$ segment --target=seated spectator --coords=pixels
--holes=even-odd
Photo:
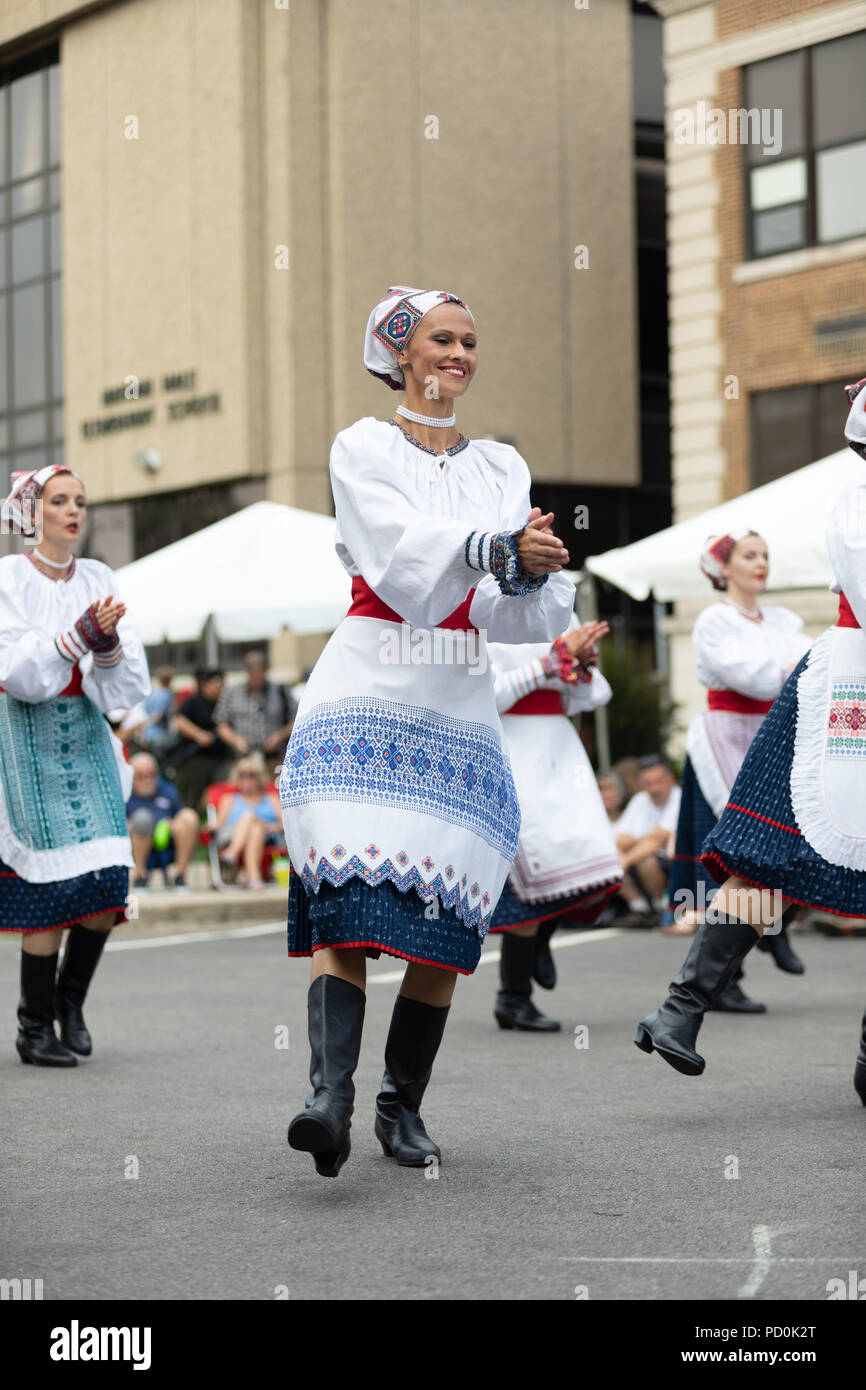
[[[133,772],[133,791],[126,805],[127,823],[130,835],[135,871],[133,889],[140,890],[149,887],[149,869],[157,856],[163,853],[175,864],[174,888],[186,888],[185,872],[197,840],[199,819],[193,810],[183,807],[176,788],[159,776],[155,758],[150,753],[138,753],[130,760]],[[156,827],[166,821],[170,837],[168,845],[155,848],[154,842]]]
[[[669,863],[668,848],[671,831],[676,829],[681,794],[672,770],[661,755],[656,754],[640,759],[640,790],[630,801],[614,829],[625,880],[619,893],[627,900],[635,925],[658,925],[658,913],[664,910]]]
[[[619,759],[613,766],[611,770],[623,780],[626,790],[626,798],[630,799],[640,791],[640,766],[641,760],[637,757],[630,756]]]
[[[288,688],[268,679],[266,658],[259,652],[250,652],[244,659],[246,679],[223,689],[214,714],[218,735],[226,744],[242,757],[257,751],[265,757],[268,767],[281,768],[287,742],[292,730],[297,705]]]
[[[223,676],[220,670],[204,670],[196,672],[197,689],[182,702],[175,715],[174,722],[178,740],[165,756],[166,771],[173,779],[183,804],[203,814],[204,793],[208,785],[226,779],[231,754],[218,735],[214,719],[214,712],[223,687]]]
[[[596,778],[604,806],[609,820],[614,823],[618,821],[628,799],[628,794],[625,782],[618,772],[612,770],[607,773],[601,774]]]
[[[154,753],[158,759],[174,740],[175,734],[171,727],[171,715],[174,699],[172,689],[173,671],[170,666],[160,666],[155,672],[153,689],[143,702],[145,725],[138,735],[139,741],[145,745],[146,750]]]
[[[265,845],[281,843],[282,822],[280,801],[260,756],[243,757],[236,765],[231,778],[237,785],[238,791],[224,793],[217,808],[216,838],[221,860],[232,868],[243,864],[248,889],[262,889],[265,885],[260,872]]]

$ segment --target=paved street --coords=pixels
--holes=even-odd
[[[785,977],[764,956],[750,958],[746,987],[772,1009],[763,1017],[710,1016],[700,1036],[709,1071],[700,1079],[685,1078],[632,1046],[635,1020],[659,1001],[684,952],[684,942],[638,932],[587,933],[560,938],[558,990],[539,1001],[564,1023],[554,1037],[499,1032],[489,1012],[497,971],[490,961],[461,983],[423,1116],[444,1153],[438,1180],[385,1159],[372,1135],[372,1108],[398,973],[386,958],[372,965],[351,1159],[337,1181],[316,1176],[311,1158],[288,1149],[284,1131],[306,1088],[305,962],[286,963],[283,934],[261,927],[246,937],[229,931],[116,942],[106,955],[86,1014],[95,1038],[95,1057],[69,1072],[21,1066],[13,1047],[18,939],[0,942],[3,1229],[2,1276],[43,1278],[45,1299],[271,1299],[282,1285],[293,1299],[573,1299],[578,1285],[593,1299],[825,1299],[827,1280],[865,1274],[866,1115],[850,1084],[866,987],[866,941],[798,937],[808,975]],[[587,1025],[589,1048],[575,1048],[576,1025]],[[290,1029],[289,1050],[274,1047],[281,1024]]]

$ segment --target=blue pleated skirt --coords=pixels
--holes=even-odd
[[[541,922],[556,918],[563,918],[576,924],[591,925],[620,886],[619,882],[601,887],[596,886],[583,891],[543,902],[531,903],[521,902],[507,880],[492,918],[490,933],[501,933],[535,922]]]
[[[808,653],[793,671],[754,738],[730,794],[726,809],[702,845],[702,864],[719,883],[732,874],[767,890],[778,890],[786,900],[844,916],[866,917],[866,874],[827,862],[806,840],[795,823],[790,794],[790,774],[793,761],[797,715],[797,680],[808,662]]]
[[[41,883],[33,883],[20,878],[10,866],[0,859],[0,931],[40,932],[69,926],[110,910],[115,910],[117,922],[124,920],[130,871],[125,866],[115,866],[82,874],[72,878]]]
[[[335,948],[364,947],[368,956],[375,958],[382,952],[405,960],[432,965],[467,975],[473,973],[481,956],[482,938],[475,927],[467,928],[452,909],[443,909],[438,898],[426,905],[411,886],[404,894],[390,879],[373,886],[354,876],[338,887],[324,880],[317,895],[308,895],[297,873],[291,872],[289,882],[287,939],[289,956],[304,957],[323,947]]]
[[[718,891],[718,885],[701,860],[702,846],[716,823],[716,818],[702,792],[691,761],[687,755],[681,781],[681,798],[676,837],[676,845],[669,876],[668,896],[671,906],[681,908],[701,908]]]

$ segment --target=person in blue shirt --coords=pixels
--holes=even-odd
[[[181,889],[186,888],[185,872],[197,840],[199,825],[197,813],[183,804],[176,788],[169,782],[159,777],[156,760],[150,753],[139,753],[132,758],[133,792],[126,804],[127,825],[129,830],[135,867],[133,889],[140,890],[149,887],[149,869],[156,862],[155,857],[170,853],[169,861],[175,864],[174,887]],[[169,846],[155,847],[155,833],[162,822],[167,822],[170,835]]]

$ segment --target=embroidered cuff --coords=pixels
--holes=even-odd
[[[74,627],[80,641],[84,643],[86,648],[95,652],[113,654],[120,646],[119,640],[116,630],[109,634],[104,633],[100,626],[96,617],[96,604],[94,603],[76,620]]]
[[[54,645],[60,656],[70,664],[75,664],[87,653],[88,648],[74,628],[57,635],[54,640]]]
[[[93,660],[95,668],[110,668],[117,665],[123,656],[123,649],[118,640],[115,648],[110,651],[93,652]]]
[[[518,540],[523,528],[511,533],[490,533],[472,532],[467,538],[465,548],[465,560],[468,567],[492,574],[496,580],[502,593],[508,596],[522,596],[538,590],[547,582],[549,575],[534,576],[524,569],[520,562],[518,552]]]

